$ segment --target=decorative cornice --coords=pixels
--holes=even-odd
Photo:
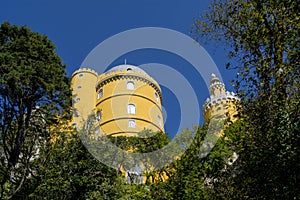
[[[216,106],[217,103],[221,103],[221,105],[224,101],[240,101],[240,98],[233,92],[226,91],[226,93],[221,94],[217,96],[211,96],[211,98],[207,98],[204,104],[203,105],[203,111],[205,112],[209,109],[215,106]]]
[[[211,84],[210,87],[210,88],[215,87],[221,87],[219,86],[225,87],[225,84],[221,82],[215,82]]]
[[[98,77],[98,73],[94,70],[89,68],[81,68],[77,70],[72,74],[72,79],[76,74],[81,73],[90,73],[96,76],[97,77]]]
[[[134,79],[142,81],[153,87],[158,94],[160,98],[161,103],[162,101],[162,97],[161,90],[159,85],[154,79],[149,76],[145,75],[141,73],[137,73],[135,72],[131,73],[125,72],[121,71],[123,72],[116,72],[118,73],[113,72],[109,74],[101,74],[100,76],[100,80],[96,85],[96,91],[97,91],[102,87],[108,83],[116,80],[125,79]]]
[[[144,118],[132,117],[118,117],[120,118],[116,118],[108,120],[99,124],[100,128],[101,127],[106,124],[114,121],[123,120],[127,120],[132,119],[146,122],[150,124],[151,124],[157,128],[158,128],[159,131],[164,132],[159,126],[151,121],[143,119]],[[112,134],[114,134],[113,132]]]

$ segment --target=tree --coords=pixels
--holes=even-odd
[[[28,186],[33,186],[31,191],[24,191],[23,199],[25,197],[29,199],[108,199],[118,199],[121,192],[117,190],[125,183],[121,182],[123,178],[119,172],[101,163],[90,154],[82,143],[76,131],[69,128],[62,130],[61,124],[56,130],[52,130],[52,134],[56,139],[52,146],[48,150],[46,162],[40,167],[38,175],[34,180],[28,182]]]
[[[214,0],[208,13],[197,19],[194,25],[194,32],[196,36],[222,41],[229,50],[228,54],[231,59],[226,67],[238,69],[236,88],[242,100],[242,122],[241,127],[246,127],[246,131],[229,134],[239,155],[238,164],[238,176],[231,180],[235,182],[235,192],[243,191],[238,198],[264,198],[271,199],[275,198],[286,199],[300,198],[299,182],[300,152],[299,148],[300,140],[299,127],[300,117],[300,93],[299,89],[300,83],[299,49],[300,45],[299,28],[299,2],[288,0]]]
[[[69,109],[71,100],[71,96],[69,84],[69,80],[66,76],[65,67],[56,53],[54,44],[45,36],[35,32],[24,26],[18,27],[5,22],[0,27],[0,142],[1,154],[0,179],[1,185],[0,194],[1,198],[13,198],[22,187],[27,178],[34,175],[34,164],[42,152],[49,141],[49,126],[54,122],[53,117],[61,114],[63,109]]]

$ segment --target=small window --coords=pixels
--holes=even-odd
[[[127,107],[127,113],[130,114],[136,114],[136,106],[133,104],[128,104]]]
[[[80,100],[80,98],[76,98],[75,102],[79,102]]]
[[[102,109],[101,109],[97,111],[96,116],[96,120],[99,122],[102,118]]]
[[[162,124],[161,118],[158,114],[157,119],[158,117],[158,123],[160,127]]]
[[[81,72],[79,75],[80,78],[84,76],[83,75]]]
[[[73,116],[75,117],[79,117],[79,115],[77,111],[75,109],[73,112]]]
[[[127,84],[126,89],[129,90],[134,90],[135,89],[135,85],[133,81],[128,81]]]
[[[73,128],[77,128],[77,123],[73,123],[72,126]]]
[[[132,119],[128,120],[128,127],[131,128],[135,128],[136,126],[136,121]]]
[[[154,93],[154,95],[157,102],[159,98],[157,92]]]
[[[132,71],[132,69],[131,68],[127,68],[127,71]]]
[[[78,86],[77,88],[78,90],[82,88],[82,86]]]
[[[103,95],[103,88],[101,88],[98,93],[97,98],[98,99],[100,99]]]

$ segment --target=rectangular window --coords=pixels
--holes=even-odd
[[[98,110],[96,114],[96,118],[98,122],[102,119],[102,109],[100,110]]]

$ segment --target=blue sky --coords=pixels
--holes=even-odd
[[[142,27],[160,27],[172,29],[183,33],[189,35],[194,18],[205,11],[209,3],[209,0],[105,0],[69,1],[47,0],[26,0],[24,1],[8,0],[1,3],[0,12],[0,23],[7,21],[13,24],[20,25],[27,25],[34,31],[47,35],[49,39],[53,41],[57,48],[57,52],[67,66],[67,72],[69,76],[78,68],[91,50],[102,41],[116,34],[130,29]],[[209,95],[208,91],[203,81],[200,76],[192,77],[193,72],[190,68],[185,60],[181,59],[170,53],[152,50],[143,50],[129,53],[118,58],[108,68],[118,64],[122,64],[125,58],[129,64],[140,65],[144,63],[162,63],[173,67],[184,75],[188,79],[190,79],[194,89],[197,93],[198,100],[201,105]],[[163,88],[163,102],[168,116],[165,126],[167,132],[172,136],[178,131],[178,124],[180,120],[180,104],[173,93],[167,88]],[[228,82],[233,79],[235,75],[233,71],[224,70],[227,59],[224,51],[211,43],[203,46],[208,52],[218,67],[222,75],[223,80],[229,90],[234,91]],[[203,123],[202,115],[199,123]]]

